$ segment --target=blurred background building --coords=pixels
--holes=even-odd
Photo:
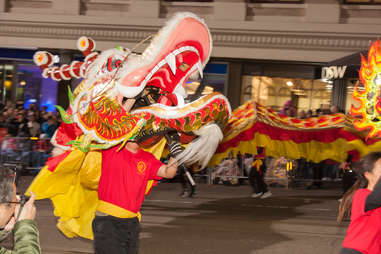
[[[0,0],[0,102],[21,100],[27,103],[50,106],[54,104],[67,105],[67,85],[75,87],[79,81],[58,81],[41,79],[40,70],[32,63],[32,56],[36,50],[47,49],[56,55],[56,63],[67,63],[82,56],[76,50],[76,40],[83,35],[91,37],[96,41],[98,51],[119,46],[131,48],[138,42],[157,31],[173,13],[180,11],[191,11],[204,18],[213,35],[214,45],[211,61],[206,68],[203,80],[189,81],[188,92],[198,94],[220,91],[226,95],[234,108],[248,100],[252,99],[279,111],[288,100],[299,110],[319,109],[328,109],[330,105],[337,105],[342,111],[348,111],[353,102],[350,95],[357,78],[357,72],[360,67],[360,51],[365,54],[370,42],[380,37],[381,13],[381,0],[206,0],[202,1],[144,0]]]

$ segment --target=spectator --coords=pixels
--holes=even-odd
[[[338,106],[334,105],[333,104],[330,108],[330,113],[332,114],[339,113],[339,109]]]
[[[353,170],[352,169],[352,156],[350,155],[349,154],[345,162],[341,163],[340,167],[343,171],[342,184],[343,182],[343,193],[345,194],[353,185],[356,181],[357,179],[357,175],[355,171]]]
[[[0,114],[0,128],[6,128],[7,126],[6,119],[4,115],[2,114]]]
[[[18,129],[19,123],[17,119],[18,118],[14,118],[6,112],[4,112],[4,116],[9,120],[7,120],[8,134],[12,136],[17,136],[18,132]]]
[[[43,115],[47,113],[47,107],[45,106],[43,106],[41,112],[40,111],[41,115]]]
[[[17,136],[22,137],[26,137],[30,136],[28,125],[28,123],[26,119],[25,118],[24,114],[19,114],[17,120],[18,129]]]
[[[298,118],[301,119],[305,119],[307,116],[306,112],[303,110],[301,110],[298,115]]]
[[[56,117],[50,116],[47,121],[43,123],[41,129],[43,131],[41,132],[46,134],[48,138],[51,138],[54,134],[56,130],[58,127],[57,122],[55,118]]]
[[[0,246],[0,253],[9,254],[18,254],[25,253],[32,254],[41,253],[39,239],[39,234],[36,223],[34,221],[36,213],[36,209],[34,205],[35,196],[33,193],[31,198],[25,204],[20,206],[20,200],[16,195],[16,187],[11,172],[5,168],[0,168],[0,226],[3,230],[0,231],[0,238],[1,240],[5,239],[9,233],[13,230],[14,238],[13,250],[8,250]]]
[[[310,118],[313,117],[313,111],[310,109],[309,109],[306,114],[306,118]]]
[[[39,136],[40,132],[40,125],[36,120],[36,118],[34,114],[32,114],[29,116],[29,120],[27,124],[29,130],[30,136],[35,137]]]

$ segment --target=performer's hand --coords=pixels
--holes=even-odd
[[[176,131],[173,131],[165,133],[165,137],[169,145],[173,144],[174,143],[178,143],[180,140],[180,138],[177,132]]]
[[[32,192],[31,191],[31,196],[30,198],[24,205],[21,209],[22,209],[20,215],[18,219],[18,221],[29,219],[30,220],[34,220],[36,215],[36,208],[34,204],[35,199],[36,195]]]
[[[180,138],[177,132],[173,132],[169,133],[166,133],[165,136],[167,140],[169,149],[171,156],[171,157],[175,157],[182,152],[183,149],[182,148],[179,143]]]

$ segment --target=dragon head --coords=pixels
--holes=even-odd
[[[359,72],[360,81],[355,85],[353,93],[353,98],[361,104],[357,107],[352,105],[351,112],[355,119],[354,124],[355,127],[360,130],[368,130],[369,132],[367,138],[381,137],[381,64],[381,42],[377,39],[371,46],[369,50],[367,59],[362,56],[361,63],[361,68]]]
[[[147,146],[152,145],[162,138],[167,131],[177,131],[181,136],[182,143],[190,143],[195,137],[206,136],[216,131],[220,132],[217,143],[222,137],[221,129],[226,124],[231,112],[230,106],[227,100],[223,95],[216,93],[202,97],[195,101],[186,103],[186,83],[189,78],[196,78],[203,73],[203,69],[208,61],[211,53],[212,41],[210,33],[205,23],[193,13],[178,13],[156,34],[148,47],[140,55],[121,47],[107,50],[99,54],[95,50],[95,42],[90,38],[82,37],[77,41],[77,46],[85,56],[84,62],[73,61],[70,65],[63,65],[59,67],[51,67],[53,56],[47,52],[36,52],[35,61],[43,70],[43,76],[58,80],[73,77],[83,77],[83,80],[70,97],[70,109],[66,112],[61,108],[64,121],[65,135],[60,134],[60,128],[53,139],[57,144],[67,147],[80,142],[82,147],[87,147],[95,142],[97,147],[104,148],[118,144],[127,140],[133,139]],[[74,135],[66,135],[69,131]],[[202,145],[199,140],[198,146]]]
[[[151,43],[144,51],[141,55],[131,55],[126,63],[124,63],[117,75],[115,85],[117,92],[117,101],[121,104],[129,99],[137,99],[137,106],[147,106],[154,103],[159,103],[171,106],[183,105],[187,94],[185,88],[186,81],[192,76],[203,75],[203,69],[207,62],[210,56],[212,47],[212,40],[208,29],[205,23],[192,13],[178,13],[169,21],[165,27],[160,30]]]

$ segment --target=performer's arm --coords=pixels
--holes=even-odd
[[[171,157],[168,162],[169,163],[160,167],[157,173],[157,176],[165,178],[173,178],[176,174],[178,166],[177,160],[172,157]]]

